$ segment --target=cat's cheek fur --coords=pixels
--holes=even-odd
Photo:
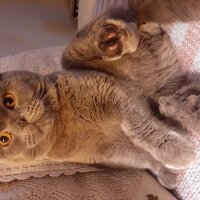
[[[28,160],[29,162],[31,158],[25,156],[25,152],[27,149],[25,143],[20,141],[20,139],[16,137],[14,137],[13,140],[14,140],[9,146],[5,147],[1,147],[0,150],[0,162],[5,164],[9,166],[20,166],[24,164],[28,163]]]
[[[21,114],[25,119],[28,123],[33,123],[37,121],[41,118],[45,111],[45,108],[42,101],[38,100],[33,100],[35,101],[31,101],[29,105],[28,104],[27,108],[22,111]]]

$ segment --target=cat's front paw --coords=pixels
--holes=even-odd
[[[120,58],[125,54],[127,54],[135,52],[137,48],[139,43],[139,39],[138,32],[136,24],[132,23],[126,23],[120,20],[107,19],[103,24],[97,34],[95,44],[97,49],[100,53],[101,56],[104,60],[109,61],[116,60]]]
[[[187,140],[176,133],[172,131],[169,134],[163,142],[159,144],[158,149],[157,156],[158,154],[158,159],[162,164],[168,168],[179,170],[188,168],[192,166],[195,162],[197,157],[197,153],[196,149],[194,145],[191,141]]]

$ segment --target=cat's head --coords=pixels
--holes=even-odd
[[[50,81],[46,80],[45,77],[33,73],[18,71],[13,71],[0,74],[0,163],[11,164],[16,164],[16,165],[25,163],[39,157],[48,151],[51,145],[49,132],[52,130],[53,124],[54,119],[52,114],[52,110],[50,109],[51,103],[49,98],[47,92],[51,86]]]

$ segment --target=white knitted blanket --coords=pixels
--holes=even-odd
[[[200,71],[200,22],[195,22],[197,23],[189,23],[191,24],[182,23],[174,24],[165,28],[170,34],[175,47],[176,47],[178,56],[182,63],[185,69],[191,71]],[[198,147],[198,160],[195,166],[188,170],[183,174],[178,188],[177,187],[177,191],[180,197],[185,200],[200,200],[200,134],[199,132],[199,136],[195,138],[194,139]],[[191,77],[194,79],[198,79],[198,83],[200,81],[200,77]]]

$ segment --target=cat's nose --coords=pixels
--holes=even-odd
[[[6,127],[6,123],[3,122],[3,124],[1,120],[0,119],[0,131],[4,130]]]
[[[8,119],[8,114],[5,110],[0,107],[0,131],[5,129],[6,127],[6,126]]]
[[[18,123],[21,124],[26,124],[27,122],[27,121],[24,117],[20,117],[22,118],[19,118]]]

